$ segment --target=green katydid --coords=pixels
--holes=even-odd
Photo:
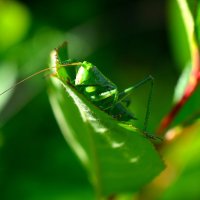
[[[129,102],[126,106],[122,103],[125,102],[128,96],[132,94],[135,89],[149,82],[151,85],[148,100],[146,113],[144,123],[143,133],[148,137],[147,130],[148,121],[150,113],[150,107],[152,95],[153,85],[153,77],[150,75],[143,80],[128,88],[121,92],[120,92],[115,84],[102,74],[100,70],[95,66],[91,63],[86,61],[81,62],[77,62],[67,58],[67,44],[65,41],[61,46],[56,49],[52,55],[52,61],[51,66],[33,74],[24,79],[13,86],[9,88],[0,94],[1,95],[14,88],[25,81],[39,74],[52,69],[55,69],[53,75],[68,84],[74,87],[82,94],[91,102],[99,108],[107,113],[117,120],[128,123],[132,123],[132,121],[136,119],[133,114],[127,109]],[[65,70],[65,73],[62,73],[62,70]]]
[[[151,84],[148,100],[143,132],[147,135],[147,128],[150,111],[150,105],[152,96],[153,82],[153,77],[149,76],[143,80],[128,88],[121,92],[120,92],[115,84],[102,74],[100,70],[95,66],[91,63],[85,61],[83,62],[73,62],[72,60],[68,60],[67,55],[67,43],[63,43],[60,47],[56,49],[55,53],[56,53],[56,60],[54,58],[52,63],[54,68],[55,66],[57,70],[57,76],[66,83],[70,84],[74,87],[81,93],[90,101],[102,110],[109,114],[114,118],[120,121],[126,122],[130,122],[135,119],[134,115],[130,112],[127,109],[122,103],[129,95],[131,95],[134,90],[139,87],[148,82],[152,83]],[[64,66],[65,73],[65,77],[63,77],[62,69],[63,70],[62,66]]]

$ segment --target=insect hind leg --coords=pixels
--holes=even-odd
[[[148,123],[150,115],[150,111],[152,96],[154,83],[154,79],[150,74],[149,76],[145,78],[145,79],[126,89],[120,93],[119,94],[117,103],[119,103],[123,101],[129,96],[131,95],[134,90],[142,86],[147,83],[150,83],[150,88],[148,96],[147,105],[147,107],[145,116],[144,123],[143,133],[146,135],[148,135],[147,131]]]

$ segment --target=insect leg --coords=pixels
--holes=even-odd
[[[89,97],[93,100],[91,101],[97,102],[108,98],[112,96],[114,96],[114,100],[112,102],[112,106],[114,103],[114,106],[116,101],[117,103],[118,99],[118,93],[117,88],[114,88],[107,91],[103,92],[102,92],[97,95],[92,95]],[[77,88],[86,89],[84,88],[91,87],[107,87],[105,86],[107,85],[93,84],[83,84],[79,85],[76,85]],[[106,110],[110,108],[110,105],[108,108],[104,108],[104,110]],[[109,85],[107,86],[108,88],[109,86]]]
[[[144,124],[144,126],[143,131],[146,135],[147,133],[148,122],[150,114],[150,109],[152,97],[153,87],[154,82],[154,78],[150,75],[148,77],[141,81],[135,84],[135,85],[124,90],[123,92],[119,93],[119,95],[117,103],[121,102],[125,99],[130,95],[131,95],[133,91],[137,88],[138,88],[146,83],[150,82],[150,89],[148,97],[147,106],[145,117]]]

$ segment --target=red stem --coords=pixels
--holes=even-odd
[[[200,81],[200,57],[199,52],[198,50],[195,56],[195,63],[190,76],[189,82],[186,88],[185,89],[184,93],[181,99],[174,105],[172,109],[166,117],[162,120],[157,132],[158,135],[160,135],[164,133],[164,132],[170,125],[181,109],[192,95],[196,89]]]

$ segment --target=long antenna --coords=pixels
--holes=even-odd
[[[0,96],[13,89],[17,87],[17,86],[30,79],[37,75],[38,75],[44,72],[49,70],[53,69],[57,68],[56,69],[68,66],[76,66],[81,64],[81,62],[75,62],[77,63],[72,63],[60,65],[59,67],[54,66],[56,67],[49,67],[41,70],[33,74],[18,82],[12,86],[1,93],[0,92]]]
[[[53,68],[57,68],[55,67],[48,67],[50,68],[46,68],[39,71],[33,74],[18,82],[12,86],[1,93],[0,92],[0,96],[9,91],[15,88],[22,83],[34,77],[35,76],[40,74]]]

